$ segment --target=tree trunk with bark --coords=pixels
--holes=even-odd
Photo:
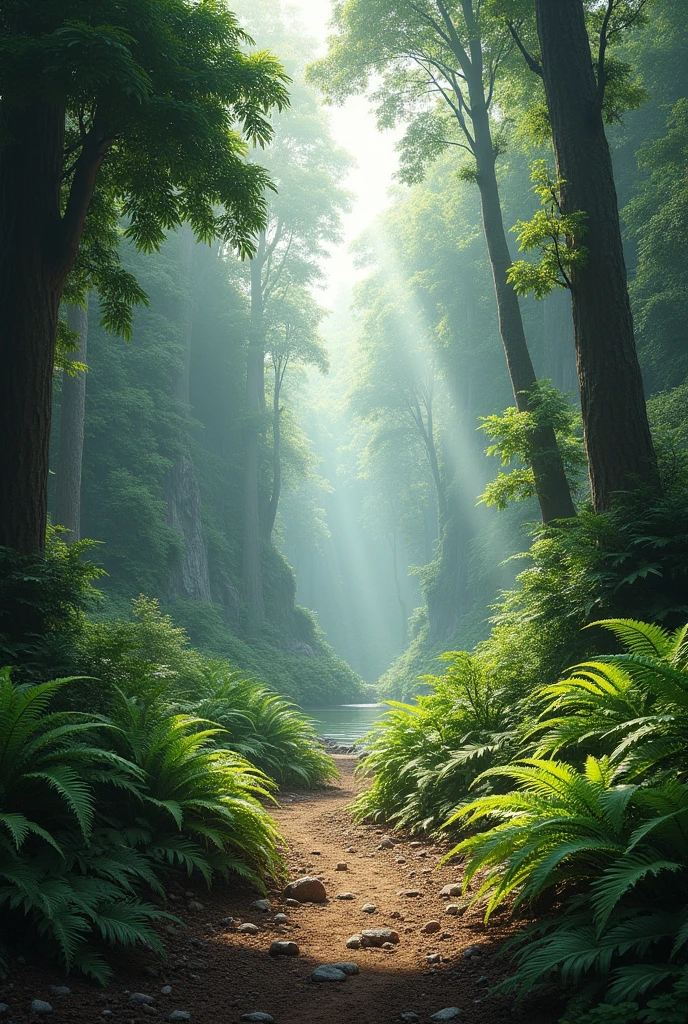
[[[183,548],[179,564],[175,566],[169,585],[171,593],[192,600],[212,601],[207,550],[202,520],[202,504],[199,484],[193,460],[186,454],[181,454],[172,468],[166,482],[166,498],[168,510],[168,522],[182,538]],[[181,231],[182,261],[186,276],[188,291],[184,297],[182,314],[184,333],[183,361],[175,385],[175,395],[183,405],[187,419],[190,413],[190,381],[194,299],[193,276],[193,255],[195,242],[191,228],[187,224]]]
[[[571,291],[585,443],[594,508],[599,511],[609,507],[615,492],[643,487],[659,493],[660,481],[647,416],[641,373],[635,343],[612,164],[602,116],[602,91],[596,82],[582,0],[536,0],[537,26],[542,58],[542,69],[559,176],[565,181],[562,204],[564,212],[585,212],[586,229],[581,241],[588,254],[586,266],[571,272]]]
[[[484,231],[493,277],[500,331],[517,408],[521,411],[529,411],[537,379],[527,344],[518,297],[506,277],[512,262],[504,225],[496,173],[494,149],[488,111],[485,101],[482,74],[474,68],[468,83],[470,92],[474,143]],[[544,522],[572,517],[576,515],[553,427],[544,427],[534,436],[531,458],[537,496]]]
[[[57,102],[38,101],[19,108],[4,100],[0,101],[0,389],[0,434],[3,444],[3,456],[0,460],[0,544],[24,554],[41,554],[45,547],[53,372],[58,314],[64,283],[75,258],[98,171],[108,144],[100,125],[93,127],[76,163],[64,216],[61,211],[64,152],[65,107]]]
[[[69,531],[67,539],[71,543],[80,540],[81,483],[83,455],[86,394],[86,372],[82,371],[75,376],[64,373],[62,382],[59,453],[56,475],[54,503],[54,522]],[[86,363],[88,339],[88,308],[70,305],[67,311],[68,326],[79,336],[79,346],[73,355],[77,362]]]
[[[251,327],[247,357],[247,392],[244,455],[243,528],[243,562],[242,573],[249,613],[249,626],[257,629],[264,622],[265,612],[262,580],[259,476],[260,437],[265,409],[265,388],[264,371],[265,351],[262,279],[266,242],[265,233],[261,233],[257,254],[251,262]]]

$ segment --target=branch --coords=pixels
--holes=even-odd
[[[74,166],[74,175],[64,215],[61,224],[61,231],[59,260],[63,267],[69,270],[77,254],[97,177],[104,158],[113,141],[113,137],[96,118],[84,141],[82,150]]]
[[[532,56],[523,43],[513,22],[508,20],[506,24],[513,39],[531,71],[543,79],[543,69],[541,64]]]
[[[600,31],[600,35],[598,55],[597,107],[601,112],[604,102],[607,80],[605,63],[607,50],[609,39],[608,34],[609,26],[615,4],[613,0],[608,0],[607,6]]]

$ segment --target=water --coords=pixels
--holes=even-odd
[[[304,708],[305,712],[314,720],[318,733],[342,745],[348,745],[361,740],[371,727],[382,715],[386,709],[382,704],[355,704],[330,707]]]

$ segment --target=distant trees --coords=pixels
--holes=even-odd
[[[526,412],[537,379],[527,343],[517,296],[506,277],[511,261],[502,214],[496,170],[501,141],[494,133],[490,113],[495,99],[498,73],[512,42],[506,27],[484,16],[480,3],[473,0],[339,0],[334,4],[336,33],[331,36],[329,56],[313,65],[311,74],[334,102],[366,89],[375,75],[383,75],[375,94],[380,124],[389,126],[401,120],[409,126],[402,147],[402,163],[407,181],[419,180],[424,166],[448,145],[468,152],[474,162],[468,171],[477,183],[481,197],[483,226],[491,264],[500,329],[517,408]],[[575,512],[552,427],[543,425],[533,440],[531,459],[543,521],[573,516]]]
[[[255,232],[264,225],[267,173],[245,159],[245,139],[266,143],[272,134],[266,115],[287,103],[285,74],[275,58],[265,53],[246,54],[241,48],[249,41],[221,0],[198,4],[185,0],[127,0],[114,6],[106,0],[50,0],[37,6],[27,0],[18,0],[0,14],[0,359],[0,428],[5,454],[0,465],[0,544],[28,554],[43,551],[45,537],[52,378],[59,307],[67,278],[75,263],[98,188],[108,209],[120,212],[128,222],[127,233],[142,250],[157,249],[167,230],[188,220],[198,238],[221,237],[244,254],[253,252]]]

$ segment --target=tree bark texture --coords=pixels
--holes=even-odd
[[[608,508],[615,492],[645,487],[660,492],[660,482],[648,421],[629,298],[611,156],[604,127],[600,98],[593,66],[582,0],[536,0],[537,25],[542,57],[542,68],[559,177],[564,178],[563,211],[586,213],[586,230],[581,242],[588,252],[587,265],[572,272],[572,305],[585,442],[594,508],[599,511]]]
[[[537,379],[527,344],[518,297],[506,277],[512,261],[505,232],[495,166],[495,159],[488,111],[485,102],[481,74],[479,80],[469,82],[471,98],[476,160],[484,230],[493,277],[500,331],[517,408],[527,412]],[[537,495],[544,523],[576,515],[553,427],[544,427],[534,436],[531,457]]]
[[[182,539],[183,545],[181,560],[174,568],[169,585],[172,594],[193,600],[212,601],[207,550],[202,520],[202,501],[195,467],[192,458],[186,454],[181,454],[172,468],[166,483],[166,497],[169,523]],[[175,395],[183,404],[188,417],[190,406],[190,375],[193,329],[194,291],[193,282],[193,255],[195,243],[191,229],[186,225],[182,230],[182,262],[186,272],[188,292],[183,297],[183,311],[184,345],[182,365],[176,381]]]
[[[265,235],[261,234],[258,251],[251,263],[251,328],[247,357],[247,388],[245,442],[244,448],[243,533],[243,560],[242,573],[249,614],[249,626],[257,629],[264,622],[265,612],[262,578],[259,485],[260,434],[265,407],[265,389],[264,370],[265,350],[263,308],[262,275],[265,255]]]
[[[83,457],[87,375],[85,371],[74,376],[64,373],[62,383],[59,446],[59,455],[56,473],[54,504],[54,522],[69,531],[67,538],[69,542],[79,541],[80,537],[81,483]],[[67,312],[68,326],[79,335],[79,346],[73,355],[78,362],[86,363],[88,338],[88,309],[70,305]]]

